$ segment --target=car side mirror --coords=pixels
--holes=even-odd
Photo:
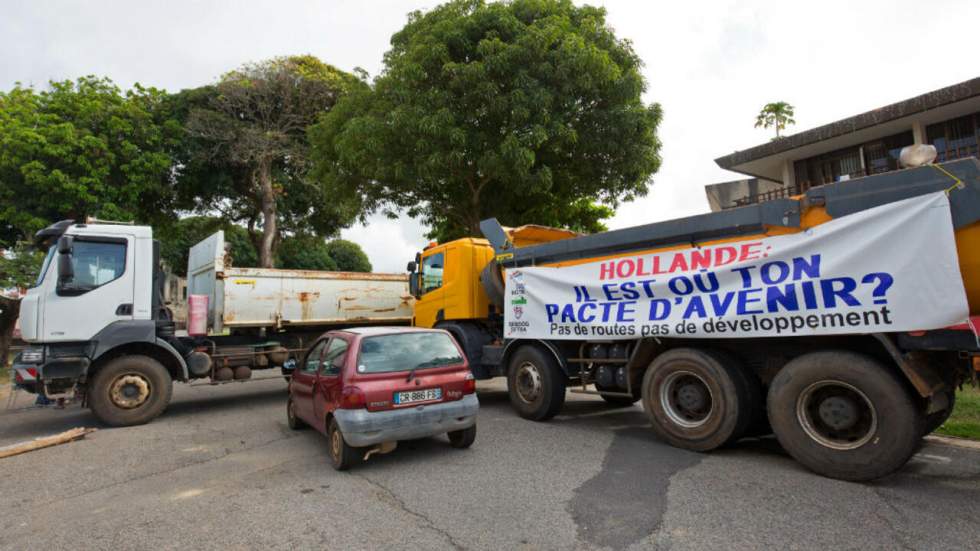
[[[417,270],[417,265],[415,261],[409,261],[406,269],[409,273],[413,273]]]
[[[412,296],[416,298],[420,298],[419,287],[419,274],[412,272],[409,277],[409,291]]]

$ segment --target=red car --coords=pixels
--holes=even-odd
[[[475,392],[475,383],[464,354],[448,332],[441,330],[395,327],[373,327],[330,331],[319,338],[311,347],[303,361],[293,372],[289,385],[287,416],[289,427],[296,430],[310,425],[328,437],[330,458],[335,469],[345,470],[361,457],[392,451],[398,440],[414,439],[447,433],[452,447],[467,448],[474,442],[479,404]]]

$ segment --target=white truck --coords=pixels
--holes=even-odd
[[[327,329],[359,325],[407,325],[411,322],[413,303],[406,276],[399,274],[328,272],[231,267],[221,231],[191,248],[188,265],[187,295],[208,295],[207,334],[190,336],[176,328],[174,317],[164,300],[165,275],[160,266],[159,242],[153,240],[151,227],[109,223],[77,223],[66,219],[38,232],[35,239],[49,250],[35,283],[22,300],[20,315],[21,332],[28,345],[14,360],[14,381],[20,388],[52,398],[80,399],[103,423],[116,426],[143,424],[164,412],[171,398],[173,381],[205,380],[213,384],[251,379],[252,369],[281,368],[286,375],[295,358],[308,342]]]

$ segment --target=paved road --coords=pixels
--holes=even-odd
[[[820,478],[798,467],[771,439],[744,441],[735,447],[708,455],[669,448],[651,436],[640,408],[611,409],[592,397],[571,397],[562,415],[548,423],[528,423],[512,414],[500,384],[480,385],[479,437],[471,450],[452,450],[444,437],[409,442],[344,474],[328,467],[323,437],[311,431],[292,432],[284,424],[284,383],[270,381],[212,387],[177,387],[174,402],[164,416],[148,426],[102,430],[81,441],[0,460],[0,549],[60,549],[413,548],[521,549],[760,548],[962,549],[980,546],[980,451],[927,444],[900,475],[869,485]],[[94,420],[84,409],[0,412],[0,446],[77,426],[93,426]]]

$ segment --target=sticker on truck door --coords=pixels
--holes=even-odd
[[[959,268],[948,198],[941,192],[891,203],[842,217],[794,234],[754,237],[701,247],[632,253],[621,257],[566,267],[532,267],[508,270],[506,280],[505,335],[510,338],[581,339],[629,339],[643,337],[733,338],[756,336],[793,336],[904,331],[938,329],[966,321],[969,307]]]

